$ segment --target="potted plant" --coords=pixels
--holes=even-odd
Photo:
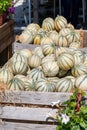
[[[0,0],[0,25],[4,24],[2,23],[5,22],[6,18],[6,15],[10,6],[11,6],[12,0]]]
[[[54,115],[50,113],[48,113],[47,118],[49,118],[54,120],[58,123],[57,124],[56,130],[87,130],[87,107],[85,103],[86,98],[85,97],[85,93],[81,90],[76,89],[74,93],[70,96],[69,100],[66,101],[62,103],[59,101],[51,103],[53,108],[54,106],[57,107],[58,111],[56,115],[54,113]]]

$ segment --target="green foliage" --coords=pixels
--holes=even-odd
[[[69,120],[66,124],[61,122],[63,121],[58,118],[57,119],[58,124],[57,125],[56,130],[87,130],[87,106],[85,105],[84,98],[85,93],[81,91],[79,93],[79,90],[75,90],[75,93],[74,91],[73,95],[70,96],[70,99],[62,104],[60,105],[62,106],[66,106],[62,108],[60,106],[60,110],[58,107],[58,112],[65,114],[69,117]]]
[[[11,5],[12,0],[0,0],[0,14],[3,14],[3,12],[6,12]]]

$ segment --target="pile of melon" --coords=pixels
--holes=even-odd
[[[43,46],[37,47],[32,51],[28,49],[26,49],[20,50],[14,53],[12,57],[0,70],[0,82],[6,83],[7,84],[7,88],[8,90],[25,91],[31,91],[50,92],[73,92],[74,89],[77,88],[87,91],[87,54],[85,53],[81,50],[77,48],[58,47],[51,44],[44,44]]]
[[[79,48],[83,46],[82,43],[82,38],[79,33],[81,32],[75,30],[73,25],[67,22],[66,18],[63,17],[58,15],[55,19],[51,18],[52,17],[45,18],[42,22],[41,28],[38,24],[34,23],[29,24],[19,36],[17,34],[16,39],[16,41],[19,41],[20,43],[27,44],[31,44],[40,45],[48,43],[52,43],[58,46],[63,47],[71,47],[75,46]]]
[[[30,91],[51,92],[73,92],[74,89],[77,88],[87,91],[87,55],[86,53],[82,51],[81,46],[82,48],[81,38],[78,32],[74,29],[73,25],[67,23],[67,20],[62,16],[57,16],[54,21],[52,18],[48,18],[44,19],[42,25],[42,29],[38,24],[32,23],[27,26],[27,27],[22,33],[19,37],[20,42],[25,43],[30,43],[34,42],[34,44],[41,44],[33,50],[28,49],[24,49],[16,51],[13,55],[11,59],[0,69],[0,82],[6,84],[8,90],[25,91]]]

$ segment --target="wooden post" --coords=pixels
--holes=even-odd
[[[39,17],[38,13],[39,1],[37,0],[33,0],[33,21],[36,23],[38,23],[38,19]]]

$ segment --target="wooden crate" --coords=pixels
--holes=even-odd
[[[4,23],[4,24],[0,26],[0,53],[1,53],[6,49],[8,50],[8,54],[7,54],[9,58],[11,54],[10,54],[12,50],[12,46],[11,48],[13,41],[14,43],[14,21],[12,20],[10,20]]]
[[[56,122],[55,122],[52,120],[50,120],[46,121],[46,116],[48,112],[52,112],[53,111],[55,113],[57,111],[55,107],[54,110],[51,106],[51,102],[52,102],[56,101],[61,100],[61,103],[62,102],[68,99],[71,94],[72,93],[60,93],[54,92],[56,93],[50,92],[28,92],[20,91],[22,92],[9,91],[5,91],[0,93],[0,100],[1,104],[0,109],[0,130],[56,130]]]
[[[13,52],[15,52],[15,51],[28,48],[32,50],[38,46],[40,45],[28,44],[23,44],[16,41],[13,43]],[[84,30],[80,29],[82,30],[77,30],[77,33],[78,31],[81,37],[82,48],[83,47],[87,47],[87,41],[86,43],[87,39],[87,30]]]

